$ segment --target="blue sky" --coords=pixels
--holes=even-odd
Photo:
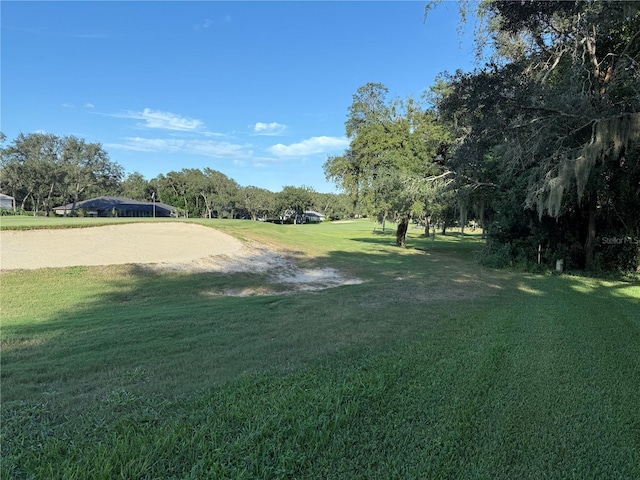
[[[368,82],[382,82],[390,91],[390,97],[420,96],[440,72],[473,68],[471,33],[459,36],[457,4],[444,1],[423,21],[425,2],[1,2],[1,129],[11,142],[18,134],[42,131],[62,136],[73,135],[102,144],[112,160],[121,164],[127,173],[138,171],[148,179],[182,168],[211,168],[220,171],[244,186],[253,185],[279,192],[284,185],[309,186],[322,193],[336,190],[325,180],[322,167],[328,156],[342,153],[348,144],[343,126],[355,90]]]

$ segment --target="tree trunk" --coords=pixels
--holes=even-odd
[[[430,225],[431,227],[430,220],[430,216],[426,216],[425,219],[425,226],[424,235],[428,237],[430,236]]]
[[[467,199],[465,198],[466,199],[459,198],[458,202],[459,210],[459,219],[460,229],[462,236],[464,233],[464,229],[467,222]]]
[[[45,208],[45,213],[46,217],[50,217],[51,205],[51,199],[55,184],[51,183],[50,188],[46,201]]]
[[[484,239],[486,238],[485,234],[484,225],[485,211],[486,207],[486,203],[484,198],[480,198],[476,204],[476,216],[478,220],[479,226],[482,230],[481,238]]]
[[[212,217],[212,207],[208,202],[206,194],[203,192],[200,193],[200,194],[203,198],[204,205],[206,210],[206,213],[207,217],[205,218],[211,219]]]
[[[589,196],[588,211],[588,217],[587,236],[585,244],[585,266],[587,269],[593,266],[595,246],[596,230],[597,197],[597,192],[593,191]]]
[[[41,200],[39,194],[37,196],[35,195],[32,196],[33,210],[33,216],[36,217],[39,215],[39,211]]]
[[[354,217],[356,216],[357,208],[357,206],[359,202],[359,190],[356,186],[356,190],[355,195],[352,202],[352,212]]]
[[[77,182],[75,189],[73,200],[73,202],[71,210],[74,211],[80,195],[83,192],[84,188],[80,189],[80,186]]]
[[[28,198],[31,196],[31,192],[29,192],[23,199],[23,200],[21,204],[21,209],[24,213],[26,204]]]
[[[406,247],[406,236],[408,228],[409,221],[408,217],[403,217],[398,225],[396,233],[396,241],[398,246],[402,247]]]

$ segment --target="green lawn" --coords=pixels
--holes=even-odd
[[[267,281],[265,274],[154,274],[132,266],[86,267],[7,272],[0,275],[2,332],[1,478],[51,479],[356,478],[536,478],[640,478],[640,284],[566,275],[537,275],[485,269],[472,261],[482,242],[477,235],[422,238],[420,229],[410,229],[406,250],[394,246],[395,236],[374,232],[370,221],[297,226],[242,221],[200,220],[238,237],[285,247],[301,266],[331,266],[365,281],[361,284],[290,295],[237,298],[209,294],[230,287],[256,287]],[[36,220],[31,226],[79,225],[69,219]],[[20,227],[19,220],[2,218],[2,228]]]
[[[152,222],[177,221],[179,220],[168,218],[142,218],[120,217],[58,217],[54,216],[50,217],[38,217],[26,215],[19,215],[15,216],[0,216],[0,230],[5,229],[20,229],[18,230],[29,229],[64,228],[77,228],[106,225],[141,222]]]

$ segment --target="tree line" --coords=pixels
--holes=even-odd
[[[463,229],[468,219],[475,216],[488,236],[484,259],[495,264],[531,263],[539,257],[549,264],[563,258],[571,268],[638,269],[640,252],[640,5],[636,2],[530,1],[524,2],[490,1],[478,3],[476,15],[481,21],[477,43],[478,56],[484,58],[484,65],[470,72],[442,73],[422,99],[388,100],[386,86],[371,82],[356,91],[344,127],[351,144],[342,155],[328,158],[324,171],[349,197],[353,205],[384,221],[389,217],[399,222],[398,243],[403,245],[409,218],[422,218],[426,225],[435,219],[445,226],[456,220]],[[470,3],[461,1],[462,18],[468,17]],[[436,2],[428,4],[426,15]]]
[[[303,186],[285,186],[279,193],[253,186],[244,187],[222,173],[210,168],[172,171],[147,180],[138,171],[125,176],[123,167],[111,159],[101,144],[88,142],[73,136],[61,137],[46,133],[20,134],[5,147],[6,137],[1,134],[2,146],[0,150],[0,189],[15,198],[17,212],[49,216],[56,206],[71,204],[71,211],[77,202],[98,196],[122,196],[141,201],[160,202],[177,207],[183,216],[201,218],[249,218],[256,220],[296,218],[308,210],[316,210],[330,218],[342,218],[352,213],[346,194],[327,194],[315,192],[312,188]]]

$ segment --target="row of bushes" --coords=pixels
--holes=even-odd
[[[493,268],[500,268],[513,267],[529,271],[541,271],[555,268],[556,260],[563,260],[565,269],[570,270],[582,269],[582,267],[577,259],[579,246],[570,247],[564,246],[553,250],[548,247],[540,249],[540,264],[538,264],[538,246],[528,239],[523,239],[505,243],[489,240],[484,248],[478,255],[478,260],[481,264]],[[593,264],[590,270],[594,272],[605,272],[614,270],[633,273],[640,271],[640,239],[632,237],[609,237],[603,236],[597,238]]]

